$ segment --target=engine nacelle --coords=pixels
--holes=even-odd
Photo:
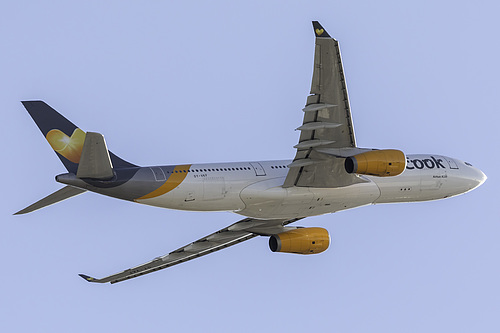
[[[327,230],[319,227],[313,227],[311,228],[301,228],[281,233],[276,235],[272,235],[269,240],[269,246],[272,252],[281,252],[301,254],[312,254],[324,252],[329,247],[330,241],[330,237]]]
[[[355,173],[383,177],[392,176],[396,176],[402,173],[406,167],[406,159],[405,155],[402,151],[390,149],[385,150],[375,150],[359,154],[346,158],[345,163],[345,170],[349,173]]]

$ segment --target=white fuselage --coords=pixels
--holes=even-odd
[[[370,204],[435,200],[449,197],[467,192],[480,185],[487,178],[481,171],[462,161],[438,155],[407,155],[407,167],[403,173],[393,177],[359,176],[362,182],[344,187],[330,188],[296,187],[282,187],[288,171],[287,165],[292,162],[288,160],[254,162],[203,164],[195,164],[191,165],[185,179],[172,191],[156,197],[135,200],[140,203],[167,208],[194,211],[231,211],[246,216],[263,219],[285,219],[325,214]]]

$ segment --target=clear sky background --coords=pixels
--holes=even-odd
[[[148,331],[267,332],[329,331],[346,332],[500,332],[500,237],[498,192],[499,96],[499,1],[299,1],[192,1],[173,4],[168,1],[3,1],[0,5],[0,122],[2,190],[0,236],[0,329],[5,332],[144,332]],[[436,153],[463,159],[482,169],[490,177],[483,186],[465,195],[436,202],[371,206],[304,220],[300,225],[325,227],[330,231],[333,244],[321,255],[305,256],[271,253],[266,238],[255,239],[205,257],[119,284],[89,284],[77,276],[78,272],[100,277],[146,262],[241,219],[235,213],[196,213],[153,208],[88,193],[21,217],[10,215],[62,187],[53,177],[65,170],[19,101],[41,98],[83,129],[103,133],[112,152],[139,165],[279,159],[293,159],[304,103],[310,89],[314,44],[311,20],[319,20],[330,34],[340,41],[358,144],[363,147],[397,148],[409,153]]]

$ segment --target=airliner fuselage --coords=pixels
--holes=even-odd
[[[103,181],[81,179],[70,173],[57,176],[59,182],[117,198],[129,200],[148,205],[173,209],[195,211],[230,211],[246,216],[259,219],[291,219],[325,214],[370,204],[423,201],[441,199],[467,192],[480,185],[486,179],[482,172],[468,163],[455,159],[439,155],[407,155],[407,164],[404,173],[394,177],[381,177],[358,175],[360,182],[343,187],[331,188],[305,187],[282,187],[288,172],[287,166],[293,161],[286,160],[228,163],[199,164],[168,166],[139,167],[121,170],[123,175],[118,172],[114,179]]]

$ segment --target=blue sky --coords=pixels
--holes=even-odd
[[[0,288],[0,329],[11,332],[46,331],[58,332],[121,331],[291,331],[334,330],[340,332],[497,332],[500,327],[499,213],[497,168],[499,60],[497,2],[421,1],[413,4],[397,1],[256,1],[248,2],[218,1],[171,4],[167,2],[103,1],[71,2],[4,1],[0,6],[0,109],[6,121],[0,123],[3,146],[0,256],[3,267]],[[323,226],[331,232],[333,244],[327,252],[312,257],[270,253],[266,238],[255,239],[194,261],[115,285],[88,284],[77,276],[78,272],[101,277],[152,259],[239,220],[238,214],[181,212],[143,206],[88,193],[31,214],[16,216],[10,215],[61,187],[53,178],[65,170],[19,101],[41,98],[85,130],[103,132],[111,151],[139,165],[279,159],[293,158],[298,133],[292,130],[301,124],[303,106],[310,87],[314,39],[311,20],[319,20],[330,34],[340,40],[358,145],[365,147],[397,148],[409,153],[438,153],[465,160],[482,169],[490,177],[481,188],[462,196],[436,202],[372,206],[304,220],[303,226]]]

